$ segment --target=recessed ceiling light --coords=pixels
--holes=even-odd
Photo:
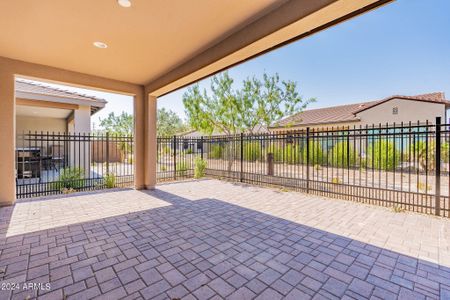
[[[129,0],[119,0],[117,1],[120,6],[127,8],[131,7],[131,1]]]
[[[108,47],[108,45],[102,42],[98,41],[97,41],[93,43],[94,46],[98,48],[104,49]]]

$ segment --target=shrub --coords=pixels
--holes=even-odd
[[[309,165],[320,165],[326,162],[326,152],[324,152],[321,143],[318,141],[310,141],[309,144]],[[303,164],[304,162],[306,165],[307,159],[307,151],[306,144],[305,146],[301,148]]]
[[[195,165],[194,170],[194,178],[198,179],[204,177],[207,165],[206,161],[204,160],[200,157],[196,157],[195,161],[194,162]]]
[[[111,173],[104,176],[104,183],[107,189],[108,188],[112,188],[116,187],[116,178],[115,174]]]
[[[128,154],[127,159],[127,163],[132,164],[133,164],[134,160],[133,156],[134,158],[133,154]]]
[[[209,157],[209,158],[214,159],[219,159],[223,157],[223,147],[219,144],[213,144],[210,146]]]
[[[60,170],[60,173],[58,178],[57,181],[52,184],[54,189],[61,190],[66,189],[64,190],[69,190],[73,189],[75,190],[83,187],[84,185],[84,169],[80,168],[74,168],[68,167],[70,168],[65,168]]]
[[[331,182],[334,184],[341,184],[342,183],[341,179],[337,177],[333,177]]]
[[[419,191],[426,192],[431,191],[432,188],[431,185],[423,183],[424,182],[417,182],[417,188]]]
[[[342,141],[335,144],[333,148],[329,152],[328,159],[329,157],[329,162],[332,166],[339,167],[355,166],[358,158],[358,156],[352,144],[346,141]]]
[[[162,153],[165,154],[169,154],[173,152],[174,151],[170,148],[172,147],[167,146],[163,146],[162,149]]]
[[[291,143],[286,145],[279,150],[281,150],[278,154],[279,157],[280,155],[280,161],[284,161],[286,163],[290,164],[294,164],[301,163],[302,158],[300,149],[300,145],[296,145],[296,144]]]
[[[254,142],[248,142],[244,143],[243,148],[243,159],[247,161],[255,161],[260,160],[265,158],[261,156],[262,152],[262,151],[260,143],[256,141],[252,141]]]
[[[369,146],[368,153],[367,165],[372,168],[384,170],[393,170],[399,165],[400,161],[400,153],[397,148],[392,141],[382,140],[373,142],[372,146]]]
[[[450,147],[449,143],[442,143],[441,146],[441,159],[444,163],[448,163],[450,158]]]
[[[306,145],[301,145],[293,143],[282,145],[275,145],[269,148],[269,152],[274,153],[274,162],[282,162],[290,164],[306,164],[307,160]],[[326,156],[323,150],[320,142],[314,141],[309,141],[309,164],[313,166],[320,165],[325,162]]]
[[[187,175],[187,171],[189,168],[188,164],[184,161],[183,161],[176,163],[176,172],[178,176],[185,176]]]
[[[428,166],[428,170],[431,171],[435,169],[436,162],[435,159],[435,153],[436,145],[434,140],[429,141],[427,142],[423,140],[416,142],[410,146],[410,149],[408,154],[411,153],[411,156],[416,156],[411,158],[411,160],[417,159],[421,170],[425,170]],[[441,161],[448,164],[449,158],[449,143],[441,143]]]

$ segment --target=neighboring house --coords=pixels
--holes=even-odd
[[[280,121],[275,125],[269,128],[270,131],[282,131],[299,129],[303,129],[307,127],[313,128],[340,127],[349,128],[375,124],[392,125],[394,122],[398,124],[402,122],[408,123],[409,121],[424,123],[428,120],[429,122],[434,123],[436,117],[442,117],[442,122],[446,122],[446,111],[450,106],[450,101],[445,99],[445,95],[441,92],[412,96],[404,96],[396,95],[380,100],[354,104],[343,105],[317,109],[306,110],[302,112],[286,118]]]
[[[64,132],[89,133],[91,130],[91,116],[106,106],[107,101],[99,98],[78,93],[68,91],[20,79],[16,81],[16,132],[19,133],[31,131],[63,133]]]
[[[91,129],[91,116],[103,108],[107,102],[103,99],[47,86],[26,80],[18,79],[15,84],[16,106],[16,169],[18,179],[33,178],[38,178],[45,181],[55,179],[48,174],[58,176],[58,169],[67,165],[84,168],[86,177],[90,175],[89,159],[82,159],[88,153],[94,153],[99,146],[94,142],[90,144],[77,142],[76,135],[90,133]],[[64,133],[72,133],[76,136],[69,141],[63,137]],[[59,136],[48,139],[44,138],[47,133],[51,136],[55,134]],[[44,136],[26,135],[30,133],[44,133]],[[55,169],[55,173],[50,172]]]
[[[197,130],[191,130],[189,131],[177,134],[177,136],[181,137],[190,138],[199,138],[202,136],[210,136]],[[254,134],[267,133],[268,131],[266,127],[262,125],[256,125],[252,132]],[[225,136],[226,134],[222,132],[216,131],[211,134],[211,136]],[[250,132],[245,132],[248,133]]]

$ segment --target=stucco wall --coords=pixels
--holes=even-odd
[[[427,120],[432,123],[434,123],[437,116],[441,117],[443,122],[445,122],[445,108],[444,104],[438,104],[421,101],[415,101],[399,99],[394,99],[361,112],[356,115],[361,119],[361,124],[364,125],[378,124],[380,123],[385,124],[399,123],[403,122],[408,123],[409,121],[414,122],[418,121],[423,122]],[[393,108],[398,107],[398,114],[393,114]]]
[[[66,120],[57,118],[45,118],[25,116],[16,116],[16,133],[19,134],[24,133],[22,132],[28,133],[29,131],[33,132],[37,131],[39,134],[41,131],[46,132],[62,132],[60,133],[66,132],[67,128],[66,127]],[[16,134],[16,147],[22,147],[22,142],[20,138],[19,139]]]
[[[21,133],[24,131],[32,131],[32,132],[36,131],[40,132],[41,131],[48,132],[46,131],[53,132],[51,131],[58,132],[66,132],[67,128],[66,127],[66,119],[52,118],[29,117],[27,116],[16,116],[16,129],[17,133]]]

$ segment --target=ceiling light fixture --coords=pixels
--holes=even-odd
[[[120,6],[127,8],[131,7],[131,1],[129,0],[119,0],[117,1]]]
[[[97,41],[93,43],[94,46],[101,49],[104,49],[108,47],[108,45],[102,42],[98,41]]]

